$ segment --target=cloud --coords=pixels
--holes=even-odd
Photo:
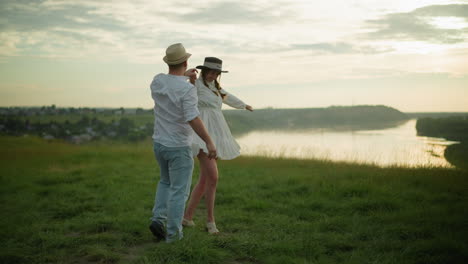
[[[60,8],[56,5],[52,7],[45,2],[29,1],[31,2],[24,1],[14,2],[2,1],[0,8],[0,14],[2,18],[0,21],[0,30],[5,31],[13,30],[26,32],[31,31],[38,31],[50,29],[55,27],[70,28],[74,29],[81,28],[97,28],[110,31],[119,31],[129,29],[126,25],[120,21],[109,17],[97,15],[92,11],[96,11],[97,7],[88,6],[80,4],[69,4]]]
[[[296,44],[292,45],[293,50],[294,49],[300,49],[313,50],[326,52],[337,53],[347,53],[354,52],[354,46],[350,44],[341,42],[339,43],[323,43],[301,44]]]
[[[457,4],[451,5],[435,5],[419,8],[407,13],[391,13],[380,19],[372,20],[367,20],[367,23],[378,30],[369,33],[369,37],[374,38],[423,41],[448,44],[457,43],[466,41],[468,33],[468,28],[456,29],[449,29],[439,28],[429,23],[427,18],[436,17],[457,17],[462,18],[468,21],[468,5]]]
[[[18,34],[14,32],[0,32],[0,58],[3,56],[13,56],[17,54],[19,49],[15,46],[21,41],[21,36]]]
[[[422,7],[417,9],[413,11],[414,14],[424,16],[436,16],[461,17],[467,19],[468,19],[468,5],[466,4],[453,4],[451,5],[434,5]]]
[[[208,2],[204,1],[188,4],[158,2],[98,1],[51,1],[29,1],[21,0],[17,1],[1,0],[0,5],[0,37],[1,43],[0,62],[4,62],[7,56],[36,56],[54,58],[74,58],[86,56],[116,58],[120,56],[131,61],[144,63],[154,61],[151,54],[159,54],[171,43],[182,42],[189,47],[200,47],[200,50],[213,49],[232,52],[241,50],[248,41],[244,38],[230,39],[231,31],[222,29],[213,34],[207,34],[211,29],[203,27],[204,21],[219,21],[219,23],[262,23],[267,21],[272,23],[282,15],[278,6],[267,4],[264,9],[257,5],[243,5],[232,2]],[[255,48],[260,44],[247,45]],[[217,27],[215,23],[209,27]]]
[[[84,1],[11,1],[5,0],[0,3],[0,27],[1,33],[0,37],[2,50],[0,56],[4,57],[24,55],[55,58],[60,57],[79,57],[85,54],[99,55],[100,47],[117,47],[124,32],[129,32],[130,28],[124,22],[109,16],[95,14],[100,8],[109,3],[101,2],[97,5]]]
[[[343,42],[338,42],[336,43],[321,43],[299,44],[294,44],[289,48],[293,49],[308,50],[315,51],[321,53],[345,54],[349,54],[353,53],[354,54],[358,53],[365,54],[370,54],[383,53],[391,51],[391,49],[378,49],[373,47],[367,46],[360,46],[349,43]]]
[[[256,5],[254,1],[246,3],[240,3],[236,1],[230,1],[226,2],[221,2],[209,3],[205,6],[196,7],[195,9],[185,13],[173,14],[174,17],[180,21],[193,23],[210,24],[209,27],[214,27],[221,24],[247,24],[270,23],[277,23],[291,18],[294,14],[288,7],[287,3],[279,2],[274,3],[268,2]]]
[[[376,54],[394,51],[389,45],[375,42],[378,38],[440,40],[443,32],[448,36],[444,40],[458,42],[462,37],[457,30],[443,30],[435,27],[422,18],[426,17],[450,15],[465,18],[466,5],[430,6],[417,9],[409,13],[398,13],[390,14],[380,19],[366,22],[377,30],[371,34],[373,39],[356,39],[352,32],[348,37],[342,34],[334,35],[342,29],[329,26],[326,20],[311,20],[314,10],[308,6],[282,0],[274,1],[261,0],[257,1],[242,0],[238,2],[231,0],[220,1],[200,0],[196,2],[162,1],[150,1],[138,0],[132,1],[104,0],[100,1],[86,0],[75,1],[65,0],[48,0],[44,1],[24,0],[1,0],[0,5],[0,63],[10,56],[28,56],[54,58],[92,58],[98,60],[118,60],[140,63],[153,63],[160,60],[160,56],[168,45],[181,41],[194,55],[211,53],[220,56],[229,56],[237,60],[250,59],[253,55],[259,60],[274,56],[286,56],[328,54],[343,56],[354,54]]]

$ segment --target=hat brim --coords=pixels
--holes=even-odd
[[[202,69],[210,70],[214,70],[218,71],[220,70],[218,69],[212,68],[202,65],[196,66],[197,69],[200,69],[204,70]],[[221,70],[220,72],[224,73],[228,73],[228,71],[223,71]]]
[[[183,62],[188,60],[192,54],[188,53],[187,52],[184,56],[179,59],[173,61],[169,61],[166,54],[163,59],[165,63],[166,62],[169,65],[174,65],[179,64]]]

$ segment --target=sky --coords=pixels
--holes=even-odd
[[[183,43],[187,51],[193,54],[188,63],[190,68],[203,64],[204,57],[213,56],[223,59],[223,69],[230,71],[221,76],[221,86],[255,108],[308,108],[342,105],[387,105],[405,112],[468,112],[468,1],[430,0],[333,0],[321,1],[299,0],[202,0],[194,1],[138,0],[132,1],[0,0],[0,106],[38,106],[54,104],[58,107],[153,107],[149,86],[156,73],[167,73],[167,66],[162,59],[168,46],[174,43]]]

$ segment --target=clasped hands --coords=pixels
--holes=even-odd
[[[188,69],[184,74],[184,76],[186,76],[190,78],[190,80],[189,78],[190,83],[194,84],[196,79],[197,79],[197,76],[198,70],[194,68],[190,68],[192,69]]]

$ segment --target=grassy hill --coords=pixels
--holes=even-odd
[[[468,114],[461,116],[454,116],[435,118],[422,118],[418,119],[416,126],[419,135],[434,137],[442,137],[451,140],[467,142],[468,144]]]
[[[245,158],[219,162],[220,176],[216,210],[217,224],[222,233],[217,236],[209,236],[204,230],[205,210],[202,204],[195,218],[197,227],[184,229],[185,239],[175,244],[155,243],[148,229],[149,219],[159,174],[150,142],[126,143],[100,142],[82,145],[72,145],[57,141],[46,141],[31,137],[0,137],[1,204],[2,216],[0,223],[0,263],[224,263],[228,264],[251,263],[451,263],[465,263],[468,258],[468,230],[465,225],[468,218],[468,172],[451,169],[435,169],[382,168],[366,165],[285,159]]]
[[[441,137],[446,139],[460,142],[461,143],[448,146],[445,151],[444,156],[450,163],[460,168],[468,170],[468,114],[466,115],[461,115],[444,117],[434,118],[422,118],[418,119],[416,126],[419,135],[433,137]]]
[[[443,118],[448,117],[463,116],[467,116],[468,114],[468,112],[405,112],[405,114],[411,118],[417,118],[415,119],[422,118]]]
[[[381,105],[373,106],[334,106],[326,108],[285,109],[260,109],[252,112],[233,110],[225,110],[224,114],[234,134],[244,133],[253,130],[284,130],[295,129],[318,128],[355,129],[377,129],[387,127],[393,127],[396,123],[409,119],[405,114],[393,108]]]

